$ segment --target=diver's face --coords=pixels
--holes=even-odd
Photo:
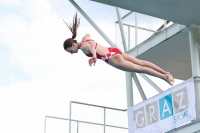
[[[67,48],[66,51],[72,54],[75,53],[79,52],[78,51],[78,46],[74,43],[73,42],[72,46]]]

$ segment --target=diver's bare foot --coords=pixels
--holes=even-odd
[[[165,74],[165,81],[171,85],[172,87],[174,84],[175,83],[171,81],[174,79],[171,78],[169,74]]]
[[[174,79],[172,75],[170,74],[172,73],[166,72],[166,74],[169,74],[171,81],[174,82]]]

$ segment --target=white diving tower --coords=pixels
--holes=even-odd
[[[200,0],[164,0],[160,1],[156,0],[92,0],[92,1],[116,7],[116,13],[118,17],[118,22],[120,27],[121,35],[125,52],[133,56],[143,60],[147,60],[170,72],[176,79],[186,80],[192,77],[196,80],[195,84],[196,98],[196,120],[194,120],[188,124],[167,132],[173,133],[200,133],[200,71],[199,57],[200,43]],[[151,37],[145,41],[140,44],[129,50],[125,38],[122,19],[127,16],[132,12],[136,12],[159,18],[166,20],[164,26],[170,21],[176,23],[160,32],[156,33]],[[135,73],[126,72],[127,107],[130,107],[134,105],[133,98],[132,78],[133,78],[143,100],[147,99],[138,79]],[[84,11],[80,8],[74,0],[69,0],[72,4],[99,33],[112,47],[116,46],[101,30]],[[161,94],[162,90],[144,74],[139,74]],[[130,10],[130,13],[125,16],[121,17],[120,15],[119,8]]]

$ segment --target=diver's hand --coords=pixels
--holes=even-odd
[[[96,57],[91,57],[88,61],[89,65],[92,66],[92,65],[95,66],[97,59]]]

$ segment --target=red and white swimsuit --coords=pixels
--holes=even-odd
[[[108,47],[108,51],[109,51],[107,54],[103,55],[101,55],[96,52],[96,54],[97,58],[102,60],[106,62],[108,62],[110,57],[111,57],[117,54],[122,54],[122,52],[117,48]],[[86,40],[81,42],[82,43],[83,42],[87,42],[93,46],[91,42],[89,42],[94,40]],[[92,53],[88,53],[87,55],[86,53],[86,56],[91,57],[93,57]],[[97,46],[97,42],[95,48],[95,50]]]

